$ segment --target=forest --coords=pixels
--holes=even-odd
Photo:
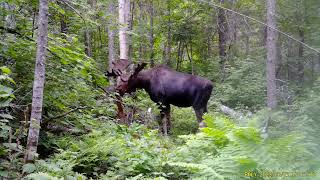
[[[256,180],[271,179],[320,179],[320,0],[0,0],[0,180],[22,180],[84,180],[88,179],[123,180],[165,180],[192,179],[225,180],[252,179]]]

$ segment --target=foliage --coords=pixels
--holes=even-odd
[[[305,172],[310,171],[317,172],[319,167],[312,166],[311,161],[315,161],[319,165],[319,159],[315,160],[316,154],[309,154],[310,156],[302,158],[301,156],[305,154],[307,150],[306,145],[301,141],[303,136],[294,133],[278,138],[264,140],[260,135],[259,131],[254,127],[240,127],[236,125],[229,119],[220,115],[210,115],[206,114],[205,120],[209,126],[203,129],[201,134],[182,136],[186,143],[179,147],[168,163],[169,166],[183,168],[188,170],[189,178],[196,179],[206,178],[223,179],[247,179],[246,172],[281,171],[292,171]],[[263,176],[258,177],[263,179]]]
[[[15,129],[12,128],[14,118],[9,110],[9,105],[15,97],[13,93],[13,89],[11,87],[16,83],[11,77],[11,70],[5,66],[0,67],[1,72],[0,77],[1,84],[0,85],[0,164],[1,162],[0,171],[0,178],[16,178],[20,176],[18,172],[22,165],[21,161],[21,157],[23,154],[23,148],[20,144],[12,142],[16,139],[21,138],[19,134],[20,134],[18,130],[15,133]]]
[[[236,63],[228,70],[230,74],[223,84],[219,84],[216,89],[217,98],[225,104],[231,107],[235,108],[248,109],[252,111],[259,109],[263,107],[266,101],[265,89],[264,70],[263,64],[264,58],[260,57],[254,58],[248,58],[244,61],[236,59],[232,60]]]
[[[277,50],[277,88],[279,107],[272,112],[265,108],[266,96],[265,63],[265,27],[246,18],[225,11],[228,24],[235,32],[228,32],[228,37],[235,36],[226,42],[227,61],[225,65],[226,76],[223,82],[220,81],[221,72],[219,52],[218,10],[205,1],[175,0],[132,1],[132,29],[128,33],[130,37],[130,58],[135,62],[149,62],[151,54],[155,64],[163,64],[167,56],[171,58],[169,64],[173,69],[206,77],[214,82],[214,91],[209,103],[209,113],[204,117],[209,127],[199,130],[192,108],[172,108],[171,116],[173,121],[172,136],[164,137],[157,133],[159,112],[156,104],[152,102],[146,92],[140,91],[133,97],[129,96],[124,97],[125,110],[130,115],[128,126],[117,124],[114,94],[106,95],[101,89],[109,85],[102,72],[107,69],[108,55],[109,31],[117,29],[117,16],[107,11],[109,4],[117,4],[115,0],[87,1],[83,0],[49,1],[49,38],[43,111],[43,117],[38,150],[39,158],[35,163],[24,164],[23,159],[32,95],[33,72],[35,59],[38,16],[38,1],[30,0],[5,0],[0,3],[0,174],[0,179],[46,179],[86,179],[90,178],[103,179],[267,179],[267,177],[247,177],[245,172],[262,173],[269,170],[279,172],[285,171],[312,172],[319,172],[319,125],[320,84],[319,73],[319,54],[282,34],[279,34]],[[320,48],[318,0],[278,0],[277,5],[277,25],[279,29],[313,47]],[[265,21],[265,1],[238,0],[221,3],[210,1],[244,14],[261,21]],[[218,111],[221,103],[240,112],[251,111],[252,116],[241,119],[230,119]],[[267,132],[260,134],[266,120],[270,119]],[[91,46],[91,56],[85,53],[85,46]],[[153,27],[151,23],[151,6],[154,10]],[[115,38],[115,52],[118,52],[118,39]],[[294,177],[298,179],[305,178],[317,179],[318,177]],[[89,33],[89,42],[83,34]],[[153,32],[153,46],[151,39],[151,28]],[[169,55],[167,47],[171,47]]]
[[[260,134],[258,129],[254,127],[241,127],[237,125],[228,118],[219,114],[206,114],[204,117],[208,127],[202,129],[200,133],[179,136],[183,142],[175,144],[157,135],[157,132],[149,130],[140,125],[134,124],[129,128],[113,124],[113,123],[89,134],[84,136],[80,140],[70,143],[70,139],[63,138],[57,142],[58,146],[64,148],[59,150],[60,152],[45,161],[41,160],[37,161],[35,172],[42,172],[54,177],[60,178],[70,176],[76,177],[78,173],[90,177],[109,179],[139,178],[144,179],[160,177],[171,179],[199,179],[204,178],[227,179],[247,179],[246,173],[251,172],[262,173],[266,171],[307,172],[318,172],[320,160],[313,154],[315,153],[308,150],[307,142],[303,142],[302,134],[293,133],[277,138],[263,139]],[[305,156],[306,151],[310,152],[309,156]]]
[[[70,144],[69,139],[62,139],[57,142],[57,147],[63,147],[67,149],[59,149],[60,153],[55,154],[53,157],[46,161],[40,160],[36,163],[37,168],[36,172],[45,172],[56,177],[65,177],[68,175],[74,175],[73,171],[83,174],[89,177],[98,177],[102,176],[116,179],[126,177],[133,177],[141,174],[146,175],[153,176],[157,174],[156,172],[160,170],[163,161],[166,161],[168,152],[171,148],[169,142],[165,141],[160,141],[156,131],[151,131],[138,124],[134,124],[129,128],[111,123],[107,126],[105,125],[89,134],[84,136],[81,140]],[[67,147],[65,147],[65,140],[69,142]]]
[[[171,111],[172,111],[172,130],[171,134],[174,136],[183,135],[185,135],[197,132],[198,130],[198,123],[196,119],[196,117],[192,108],[179,108],[173,107]]]

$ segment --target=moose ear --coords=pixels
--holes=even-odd
[[[135,76],[143,69],[144,69],[147,64],[148,63],[142,63],[138,64],[138,65],[133,74],[133,76]]]
[[[112,72],[108,71],[105,73],[106,78],[107,77],[115,77],[115,76],[114,72],[110,71]]]

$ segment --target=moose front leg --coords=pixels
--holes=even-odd
[[[171,127],[170,112],[170,105],[160,105],[160,112],[161,116],[160,123],[160,128],[161,132],[165,135],[168,135],[170,131]]]

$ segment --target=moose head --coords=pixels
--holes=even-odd
[[[125,73],[120,75],[117,80],[117,84],[116,91],[122,96],[126,93],[130,93],[135,92],[137,88],[141,82],[140,81],[137,77],[140,71],[142,71],[147,64],[145,63],[140,63],[142,64],[138,64],[136,68],[135,68],[133,72],[129,73]]]

